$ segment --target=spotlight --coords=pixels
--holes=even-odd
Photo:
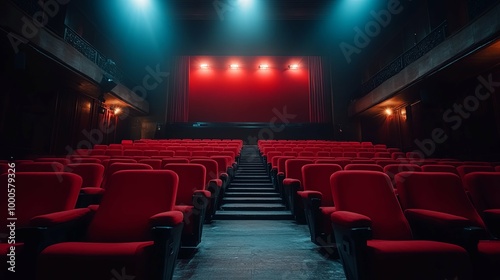
[[[122,111],[120,107],[115,107],[113,111],[114,115],[117,115],[121,113]]]
[[[292,70],[296,70],[300,67],[296,64],[291,64],[293,65],[288,65],[288,68]]]
[[[230,67],[230,69],[239,69],[239,65],[237,64],[231,64]]]
[[[209,65],[205,63],[206,64],[201,64],[200,67],[202,69],[208,69]]]
[[[259,64],[259,69],[264,69],[264,70],[269,68],[270,67],[266,64],[261,64],[260,66]]]
[[[384,111],[387,116],[391,116],[393,114],[393,110],[389,108],[388,108]]]

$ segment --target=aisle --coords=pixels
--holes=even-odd
[[[214,279],[220,280],[227,279],[253,279],[257,280],[290,279],[304,280],[309,279],[322,280],[345,279],[343,270],[339,260],[329,259],[319,252],[318,247],[310,241],[309,232],[306,225],[298,225],[294,222],[289,220],[218,220],[204,226],[202,242],[195,253],[191,256],[179,256],[173,278],[177,280],[197,279],[201,280]]]
[[[244,145],[241,151],[238,168],[232,181],[225,194],[222,204],[216,214],[214,219],[221,220],[289,220],[293,218],[290,211],[287,210],[278,192],[274,187],[265,165],[257,147],[253,145]]]

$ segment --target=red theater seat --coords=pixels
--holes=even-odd
[[[62,242],[49,246],[42,251],[38,258],[37,269],[37,279],[49,279],[53,280],[66,279],[80,280],[99,279],[106,280],[120,278],[124,275],[132,275],[134,280],[159,279],[171,279],[173,272],[178,251],[183,224],[183,217],[181,212],[173,210],[178,184],[178,176],[173,172],[165,170],[128,170],[115,173],[110,179],[109,187],[104,195],[100,205],[87,210],[86,215],[74,216],[67,219],[83,231],[79,238]],[[45,215],[32,220],[33,224],[42,227],[52,224],[55,218],[50,215]],[[68,227],[68,231],[75,229]]]
[[[151,166],[154,170],[158,170],[162,169],[162,160],[160,159],[142,159],[137,162],[139,163],[146,164]]]
[[[463,166],[459,166],[456,168],[460,177],[463,178],[466,174],[474,172],[495,172],[495,169],[491,166],[484,166],[480,165],[474,166],[476,165],[461,165]]]
[[[447,173],[407,172],[408,174],[402,173],[397,175],[405,178],[405,180],[398,180],[398,191],[401,204],[411,224],[415,234],[421,238],[436,240],[441,240],[462,245],[471,253],[475,267],[475,279],[494,279],[493,275],[498,275],[498,265],[500,261],[500,241],[485,240],[489,238],[485,224],[473,206],[464,189],[460,178],[456,174]]]
[[[465,175],[463,179],[464,186],[469,192],[474,205],[486,224],[491,233],[500,239],[500,173],[496,172],[473,172]]]
[[[164,168],[175,172],[179,177],[179,189],[177,193],[177,197],[175,203],[175,209],[183,213],[185,226],[183,230],[181,244],[185,247],[195,247],[201,242],[203,225],[205,218],[207,206],[210,204],[211,194],[206,188],[205,180],[206,178],[206,170],[204,166],[200,164],[184,164],[167,164]]]
[[[115,172],[123,170],[151,170],[153,169],[150,165],[146,164],[139,163],[133,162],[134,163],[122,162],[117,162],[110,164],[105,170],[105,174],[101,185],[102,189],[106,190],[108,186],[108,180]],[[98,193],[102,193],[104,191],[102,191]]]
[[[189,163],[199,164],[203,165],[206,170],[206,189],[210,191],[211,195],[210,203],[207,208],[207,212],[205,218],[205,222],[210,222],[214,216],[216,211],[218,208],[220,196],[222,192],[223,184],[222,180],[218,177],[218,165],[216,161],[212,159],[192,159]]]
[[[445,172],[452,173],[458,175],[458,172],[455,166],[449,165],[435,164],[437,165],[426,165],[422,166],[422,171],[425,172]]]
[[[369,171],[340,171],[333,174],[330,180],[336,211],[330,215],[338,249],[347,279],[471,279],[472,270],[469,256],[464,249],[456,245],[433,241],[413,240],[412,231],[394,194],[390,179],[385,173]]]
[[[303,191],[298,191],[297,193],[301,198],[303,202],[306,220],[309,227],[312,242],[320,246],[331,246],[335,244],[332,233],[330,218],[331,213],[335,210],[329,182],[331,174],[336,172],[342,170],[342,166],[335,164],[319,164],[307,164],[302,167]]]
[[[9,223],[8,218],[8,178],[13,178],[7,174],[0,175],[0,181],[3,186],[0,192],[0,207],[5,210],[0,212],[0,217],[2,221],[2,227],[0,227],[0,266],[1,270],[0,275],[0,279],[11,279],[15,275],[19,279],[34,279],[33,272],[37,253],[46,246],[45,241],[49,241],[55,239],[55,232],[48,228],[40,228],[32,227],[30,220],[35,216],[61,212],[62,211],[74,209],[82,183],[82,178],[75,174],[60,172],[16,172],[15,179],[12,183],[15,187],[15,210],[16,244],[11,244],[7,243],[7,238],[10,234],[6,225]],[[14,246],[16,259],[15,267],[16,271],[15,274],[7,270],[9,257],[6,255],[11,251],[9,246]],[[78,210],[72,210],[73,214],[77,215]]]
[[[285,170],[286,178],[282,180],[285,197],[287,204],[295,218],[296,221],[300,223],[306,223],[302,204],[302,199],[298,196],[297,191],[303,190],[302,185],[302,167],[307,164],[312,164],[315,162],[311,159],[302,159],[299,158],[295,159],[290,159],[286,160],[285,165]]]
[[[394,187],[396,186],[395,175],[401,172],[412,171],[416,172],[420,172],[421,171],[421,167],[417,165],[413,164],[389,164],[384,167],[384,173],[385,173],[390,177]],[[403,179],[403,176],[398,178]]]

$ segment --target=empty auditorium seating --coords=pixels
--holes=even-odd
[[[461,165],[456,168],[460,177],[463,178],[464,178],[465,175],[472,172],[494,172],[495,170],[492,166],[474,165]]]
[[[464,249],[456,245],[433,241],[413,240],[412,231],[405,217],[392,188],[390,179],[385,173],[369,171],[339,171],[332,175],[330,181],[336,211],[331,214],[332,225],[339,252],[347,279],[471,279],[472,272],[469,255]]]
[[[24,163],[16,164],[16,172],[63,172],[64,168],[64,165],[60,163],[56,162],[22,162]]]
[[[142,159],[137,162],[150,165],[153,169],[158,170],[162,169],[162,160],[160,159]]]
[[[457,171],[456,167],[455,167],[451,165],[437,164],[435,165],[426,165],[422,166],[422,171],[427,172],[447,172],[452,173],[458,175],[458,171]]]
[[[500,239],[500,173],[496,172],[473,172],[465,175],[463,179],[464,187],[470,194],[470,196],[474,205],[486,224],[491,233]]]
[[[342,170],[342,166],[335,164],[317,164],[307,164],[302,167],[303,191],[298,191],[297,194],[302,198],[306,219],[310,232],[312,242],[320,246],[334,245],[334,242],[330,223],[330,215],[335,210],[329,182],[331,174],[336,172]]]
[[[297,195],[297,191],[303,190],[301,185],[302,177],[302,167],[307,164],[311,164],[315,162],[310,159],[302,159],[299,158],[295,159],[290,159],[286,160],[285,165],[285,172],[286,178],[282,181],[283,186],[285,199],[297,222],[301,223],[305,223],[305,218],[303,210],[302,212],[303,207],[301,198]]]
[[[415,164],[389,164],[384,167],[384,172],[388,175],[392,182],[394,187],[396,186],[395,175],[401,172],[410,171],[419,172],[421,171],[421,167]],[[403,177],[399,177],[400,179],[404,179]]]
[[[191,159],[190,163],[200,164],[204,166],[206,170],[206,189],[210,191],[211,195],[211,203],[208,205],[206,214],[205,221],[210,222],[214,216],[217,209],[218,209],[219,201],[221,193],[223,186],[223,181],[219,178],[218,173],[218,165],[216,161],[212,159],[206,159]]]
[[[44,157],[46,158],[39,158],[35,159],[35,162],[57,162],[63,164],[65,166],[70,163],[70,159],[68,158],[49,157]]]
[[[17,279],[34,279],[34,275],[31,275],[34,269],[36,255],[43,245],[43,241],[49,241],[42,237],[52,238],[50,234],[52,231],[48,228],[33,228],[30,220],[36,216],[54,213],[67,210],[74,215],[78,215],[79,210],[71,210],[74,209],[82,183],[81,177],[75,174],[60,172],[16,172],[13,183],[15,191],[15,209],[13,209],[15,216],[16,244],[11,244],[7,243],[7,236],[10,236],[7,226],[9,217],[8,212],[8,187],[8,178],[14,178],[6,174],[0,175],[0,180],[3,186],[0,192],[0,207],[5,210],[0,211],[0,217],[4,226],[0,229],[0,267],[2,270],[0,273],[0,279],[12,279],[13,275],[16,275]],[[6,255],[11,251],[10,246],[15,247],[16,265],[16,274],[7,271],[7,262],[9,257]],[[31,229],[23,234],[22,229]]]
[[[73,279],[77,280],[98,279],[106,280],[120,278],[124,275],[132,275],[134,279],[171,279],[178,251],[183,224],[183,216],[181,212],[173,210],[178,184],[178,177],[174,172],[165,170],[128,170],[118,172],[112,175],[109,186],[99,206],[87,210],[86,215],[75,215],[66,218],[81,229],[83,233],[74,240],[59,243],[49,246],[43,250],[38,258],[37,267],[37,279]],[[60,218],[61,214],[57,216],[48,215],[40,216],[31,222],[35,225],[42,227],[49,226]],[[65,228],[69,231],[74,228]]]
[[[201,242],[203,225],[207,207],[210,204],[211,194],[206,188],[206,170],[204,166],[200,164],[190,163],[186,164],[180,163],[178,164],[173,163],[167,164],[164,168],[175,172],[179,177],[179,190],[178,190],[174,209],[181,211],[184,215],[184,220],[185,226],[183,230],[181,244],[186,247],[195,247]]]
[[[153,169],[150,165],[141,163],[131,162],[132,163],[126,162],[116,162],[111,164],[105,169],[105,173],[101,186],[103,190],[106,190],[109,184],[108,179],[115,173],[122,170],[151,170]]]
[[[352,163],[347,165],[344,167],[344,170],[369,170],[374,171],[383,172],[383,168],[380,165],[376,164],[366,164],[356,163]]]
[[[398,182],[398,190],[402,206],[417,235],[423,238],[444,240],[464,246],[471,254],[475,268],[475,279],[488,279],[497,274],[500,261],[500,241],[492,241],[486,230],[485,224],[467,196],[460,179],[457,175],[448,173],[415,173],[409,172],[409,174],[400,174],[396,176],[404,176],[406,180]]]
[[[103,191],[104,191],[101,187],[104,175],[104,167],[102,164],[94,163],[80,163],[78,164],[69,164],[65,167],[65,171],[79,175],[82,179],[82,187],[80,191],[80,195],[78,200],[77,207],[86,207],[92,204],[98,204]]]

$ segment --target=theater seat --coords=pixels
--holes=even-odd
[[[469,191],[473,203],[476,209],[483,219],[487,227],[492,234],[498,238],[500,238],[500,173],[496,172],[472,172],[464,176],[463,181],[465,189]]]
[[[183,230],[181,243],[183,247],[196,247],[201,241],[202,237],[203,223],[205,219],[207,206],[210,204],[211,194],[206,188],[205,180],[206,178],[206,170],[204,166],[200,164],[190,163],[186,164],[181,163],[177,164],[172,163],[165,166],[164,169],[174,171],[179,177],[179,190],[178,190],[174,209],[181,211],[184,215],[184,220],[185,226]]]
[[[81,186],[82,182],[82,178],[75,174],[60,172],[16,172],[15,178],[6,174],[0,175],[0,181],[2,185],[0,193],[0,206],[3,211],[0,211],[0,216],[2,223],[0,230],[0,270],[0,279],[34,279],[33,272],[37,253],[43,248],[44,244],[55,238],[50,234],[54,232],[47,229],[31,227],[30,221],[34,216],[49,214],[74,209]],[[14,210],[16,239],[16,243],[11,245],[15,247],[15,254],[16,260],[15,264],[16,272],[14,273],[8,271],[8,266],[7,261],[11,258],[6,255],[10,252],[11,244],[7,243],[7,238],[10,234],[6,225],[11,222],[6,219],[13,216],[8,216],[8,189],[15,189],[15,205]],[[13,184],[15,188],[8,188],[8,178],[14,178]],[[77,214],[74,210],[72,213]]]
[[[132,279],[136,280],[157,279],[171,279],[172,277],[179,246],[183,225],[181,212],[172,211],[178,186],[178,176],[173,172],[165,170],[127,170],[114,173],[110,179],[109,187],[104,195],[99,207],[86,208],[87,214],[68,219],[76,226],[80,227],[83,233],[74,240],[59,243],[49,246],[42,251],[38,258],[37,269],[37,279],[66,280],[87,280]],[[32,219],[32,224],[41,227],[51,226],[60,216],[45,215]],[[66,227],[67,232],[73,227]]]
[[[458,175],[458,171],[457,171],[456,167],[455,167],[451,165],[435,164],[437,165],[426,165],[422,166],[422,171],[425,172],[445,172],[452,173]]]
[[[82,186],[77,204],[77,208],[86,207],[92,204],[98,204],[103,191],[100,187],[102,183],[104,175],[104,167],[102,164],[94,163],[82,163],[80,164],[69,164],[65,167],[65,171],[79,175],[83,179]]]
[[[285,171],[286,177],[282,182],[284,191],[285,199],[295,219],[298,223],[306,223],[302,203],[302,199],[297,195],[297,191],[303,190],[302,185],[302,167],[307,164],[311,164],[315,162],[311,159],[302,159],[299,158],[295,159],[290,159],[286,160],[285,165]]]
[[[319,246],[331,246],[336,244],[333,237],[330,219],[330,215],[335,209],[329,181],[332,174],[343,169],[339,164],[307,164],[302,167],[303,191],[296,192],[302,199],[307,223],[310,231],[311,241]]]
[[[421,238],[433,240],[440,240],[461,245],[469,251],[474,265],[475,279],[496,279],[498,275],[498,266],[500,262],[500,241],[492,240],[486,229],[486,225],[470,201],[463,187],[461,179],[457,175],[449,173],[405,172],[395,176],[405,178],[398,180],[397,188],[402,208],[405,210],[405,214],[411,224],[415,234]]]
[[[330,181],[336,211],[331,214],[332,225],[340,256],[347,279],[472,279],[472,270],[469,256],[466,250],[456,245],[433,241],[417,240],[413,239],[412,232],[394,193],[390,178],[385,173],[370,171],[338,171],[331,176]]]
[[[200,164],[204,166],[206,170],[206,189],[210,191],[211,195],[210,203],[207,208],[207,212],[205,218],[205,222],[211,222],[212,218],[214,217],[215,213],[218,208],[219,196],[221,192],[223,186],[223,182],[218,176],[218,164],[215,160],[211,159],[194,159],[189,162],[191,163]]]

